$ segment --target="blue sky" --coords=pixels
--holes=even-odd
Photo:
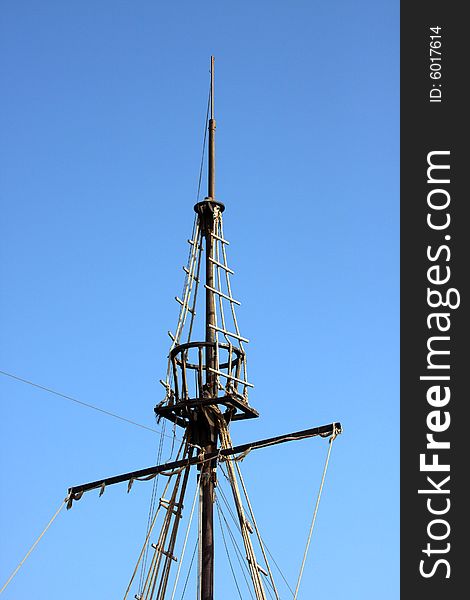
[[[232,427],[234,441],[242,442],[340,420],[345,430],[335,445],[300,597],[332,593],[353,600],[398,598],[399,441],[398,350],[399,171],[398,2],[132,2],[16,1],[2,2],[0,61],[3,92],[0,102],[2,341],[0,368],[153,427],[153,406],[160,400],[169,340],[165,332],[175,326],[178,307],[172,298],[181,291],[197,187],[211,54],[216,56],[217,196],[226,204],[225,223],[235,295],[243,302],[238,314],[242,331],[250,340],[248,355],[250,378],[256,385],[250,397],[262,418]],[[159,437],[1,376],[1,584],[8,576],[63,499],[67,486],[154,464]],[[145,533],[151,484],[140,484],[127,496],[122,486],[83,498],[70,512],[63,512],[4,594],[4,598],[45,598],[120,597],[124,592]],[[251,453],[242,465],[260,526],[273,554],[293,584],[297,575],[326,450],[325,441],[315,439]],[[222,558],[217,575],[219,598],[237,598],[226,588]]]

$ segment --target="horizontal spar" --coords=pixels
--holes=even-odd
[[[274,437],[243,444],[231,448],[221,449],[204,455],[204,457],[198,456],[166,463],[108,478],[76,486],[69,488],[68,492],[70,500],[78,500],[84,492],[99,488],[103,489],[107,486],[128,481],[157,475],[162,472],[175,470],[199,464],[206,461],[229,456],[290,441],[298,440],[317,436],[328,437],[342,432],[342,428],[340,422],[335,422],[330,424]]]

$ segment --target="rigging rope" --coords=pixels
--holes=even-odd
[[[175,514],[179,514],[179,509],[175,510],[176,505],[181,506],[181,472],[177,474],[176,482],[170,498],[168,502],[164,507],[166,510],[164,521],[157,543],[153,544],[154,552],[151,563],[144,586],[144,593],[142,597],[148,600],[153,599],[155,590],[163,558],[163,571],[161,575],[159,591],[156,593],[160,594],[160,590],[162,585],[166,588],[166,579],[165,574],[167,567],[167,559],[173,555],[173,549],[170,539],[170,544],[165,551],[168,534]],[[180,493],[180,497],[177,502],[177,494]],[[185,484],[183,481],[183,495]]]
[[[147,533],[146,538],[143,545],[138,559],[132,575],[124,596],[123,600],[126,600],[128,596],[130,590],[141,560],[145,550],[148,546],[148,542],[151,534],[153,530],[155,523],[161,507],[161,505],[159,505]],[[168,480],[163,492],[163,496],[164,495],[170,483],[171,479],[172,478],[168,479]]]
[[[200,169],[199,173],[198,186],[196,198],[196,203],[199,202],[199,198],[202,178],[204,160],[206,143],[208,126],[208,122],[210,105],[211,89],[211,84],[209,87],[208,101],[207,106],[205,123],[204,130],[203,148],[202,148]]]
[[[195,281],[194,296],[190,313],[191,314],[189,327],[188,328],[188,333],[187,342],[190,342],[191,336],[196,314],[197,295],[200,279],[200,274],[202,247],[202,241],[199,236],[196,241],[198,252],[197,256],[195,257],[196,263],[196,273],[192,276]]]
[[[156,494],[158,486],[159,477],[158,476],[154,478],[152,489],[152,492],[148,514],[146,535],[148,540],[148,534],[149,530],[153,517],[155,514],[155,504]],[[148,544],[147,544],[142,563],[139,584],[138,590],[141,595],[144,579],[144,575],[146,567],[148,555]],[[166,428],[166,420],[162,427],[162,434],[160,437],[159,445],[155,464],[159,464],[161,459],[163,447],[163,434]]]
[[[253,585],[250,585],[249,579],[251,576],[249,569],[246,563],[246,554],[244,558],[242,551],[240,549],[235,536],[231,529],[229,524],[224,513],[217,496],[216,497],[216,502],[220,509],[220,513],[224,521],[232,543],[237,559],[249,593],[252,600],[255,600],[252,589]],[[239,529],[240,533],[242,531]],[[238,526],[236,522],[237,528]]]
[[[286,577],[281,569],[278,564],[264,539],[262,537],[262,541],[266,550],[281,576],[290,592],[293,597],[294,595],[294,591],[290,585]],[[227,499],[222,487],[219,482],[218,491],[236,527],[240,532],[239,525]],[[230,480],[224,470],[222,462],[220,463],[221,471],[228,482]]]
[[[187,587],[193,564],[196,552],[198,548],[198,540],[196,540],[196,544],[195,544],[193,552],[188,571],[185,582],[180,600],[183,600]]]
[[[222,525],[222,522],[220,514],[220,503],[217,502],[216,506],[217,510],[219,523],[223,541],[227,557],[232,574],[238,593],[240,600],[244,600],[243,599],[235,574],[235,573],[228,549]]]
[[[123,600],[126,600],[139,567],[139,565],[147,549],[148,551],[148,545],[149,539],[154,527],[157,517],[162,506],[160,503],[153,517],[153,519],[147,531],[146,537],[139,556],[132,575],[124,596]],[[162,497],[164,497],[166,493],[171,482],[171,474],[162,492]],[[179,458],[184,449],[183,446],[185,441],[184,439],[177,453],[176,458]],[[139,583],[139,593],[141,596],[142,590],[142,583]]]
[[[24,563],[31,554],[41,539],[47,531],[59,514],[68,501],[68,497],[62,501],[60,506],[56,512],[37,539],[30,548],[24,557],[12,573],[6,582],[0,590],[0,595],[4,591],[15,576]]]
[[[161,433],[161,430],[157,430],[106,410],[82,401],[75,398],[52,389],[22,378],[18,376],[2,370],[0,370],[0,374],[50,393],[89,408],[141,428],[156,433]],[[167,437],[172,437],[167,434],[163,434]]]
[[[292,596],[294,596],[294,592],[291,587],[286,577],[280,568],[274,557],[268,547],[265,541],[263,539],[263,543],[265,547],[267,552],[272,560],[289,590]]]
[[[200,477],[197,485],[193,501],[188,524],[180,558],[173,589],[172,593],[171,600],[174,600],[175,595],[178,582],[183,561],[187,543],[190,530],[194,513],[196,502],[199,494],[201,482],[201,477]]]
[[[230,306],[231,312],[236,334],[240,338],[240,332],[236,315],[234,303],[230,302]],[[228,271],[225,271],[226,283],[229,297],[233,297],[230,279]],[[222,243],[221,246],[223,258],[223,262],[226,267],[228,266],[226,253],[225,244]],[[248,381],[247,365],[245,360],[243,363],[243,372],[244,380]],[[223,222],[221,217],[219,224],[220,236],[224,240]],[[245,352],[242,340],[243,339],[239,339],[240,350],[241,349],[243,353]],[[246,385],[243,391],[246,392]]]
[[[247,502],[248,508],[256,533],[264,560],[268,571],[269,579],[277,600],[279,600],[279,595],[274,580],[267,556],[264,547],[262,539],[259,531],[254,513],[241,472],[239,461],[244,459],[245,453],[238,457],[232,462],[227,462],[227,468],[231,479],[236,477],[233,468],[233,464],[235,464],[235,468],[239,478],[245,498]],[[220,419],[221,437],[225,445],[231,446],[232,442],[228,427],[224,419]]]
[[[234,500],[239,518],[241,531],[246,551],[247,559],[256,597],[259,600],[266,600],[266,596],[261,578],[258,564],[250,537],[247,522],[234,467],[234,461],[228,460],[226,463]],[[232,447],[232,443],[227,424],[220,411],[216,415],[219,422],[219,426],[221,443],[221,447],[226,448]]]
[[[330,458],[333,442],[337,436],[337,431],[335,430],[329,441],[329,446],[325,463],[322,475],[322,477],[312,519],[301,566],[298,578],[294,595],[294,600],[297,600],[298,594],[308,552],[312,536],[322,492]]]
[[[267,567],[271,584],[277,600],[279,600],[279,595],[277,590],[269,563],[266,554],[261,536],[259,531],[254,513],[240,469],[239,463],[236,460],[235,464],[242,487],[247,503],[250,515],[252,519],[253,523],[263,556],[265,563]]]

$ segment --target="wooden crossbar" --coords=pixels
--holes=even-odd
[[[298,440],[317,436],[328,437],[342,432],[342,428],[340,422],[335,422],[330,424],[261,440],[232,447],[205,454],[203,458],[196,456],[189,458],[158,465],[112,477],[103,479],[69,488],[68,492],[70,500],[78,500],[84,492],[123,482],[148,476],[155,475],[167,471],[171,471],[199,464],[208,461],[220,458],[228,457],[248,451],[266,447],[290,441]]]

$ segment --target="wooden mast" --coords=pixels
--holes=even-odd
[[[218,394],[216,376],[213,372],[216,368],[215,339],[215,328],[216,323],[215,312],[214,284],[213,249],[213,227],[214,223],[213,214],[215,204],[215,129],[216,125],[214,117],[214,58],[212,55],[211,62],[210,107],[208,159],[208,193],[202,213],[203,217],[203,230],[205,239],[206,319],[205,327],[206,351],[206,395],[210,398],[216,398]],[[199,543],[200,553],[200,600],[213,600],[214,594],[214,542],[213,519],[214,488],[216,477],[216,461],[207,461],[201,466],[200,523]],[[203,454],[209,454],[217,449],[218,430],[217,423],[208,419],[208,412],[201,410],[199,414],[198,423],[199,433],[198,437],[202,442]]]
[[[198,541],[199,555],[198,600],[214,600],[214,508],[217,460],[228,459],[237,454],[293,440],[317,436],[335,438],[341,431],[341,423],[336,423],[240,445],[233,447],[227,428],[231,421],[259,417],[258,412],[248,404],[247,387],[253,387],[246,379],[245,353],[241,342],[249,342],[240,335],[232,304],[240,304],[232,297],[227,274],[227,290],[221,292],[220,271],[215,271],[214,265],[230,273],[223,250],[224,265],[220,263],[220,245],[229,243],[223,239],[221,223],[224,204],[215,198],[215,131],[216,127],[214,105],[214,57],[211,56],[210,117],[208,124],[208,193],[204,200],[195,204],[194,209],[198,216],[195,238],[189,241],[194,250],[192,269],[185,269],[189,280],[199,281],[199,266],[205,263],[205,332],[204,341],[190,341],[192,321],[187,342],[181,343],[181,324],[189,311],[194,317],[197,287],[191,309],[188,294],[183,299],[175,298],[182,306],[183,319],[179,321],[176,338],[171,335],[173,342],[169,356],[169,371],[165,382],[166,398],[153,409],[158,419],[164,417],[185,430],[185,453],[183,459],[70,488],[67,503],[67,509],[87,491],[100,488],[100,496],[107,485],[129,481],[129,491],[134,479],[149,478],[159,473],[180,472],[185,469],[183,489],[179,500],[175,503],[176,493],[166,508],[175,517],[169,546],[153,547],[166,560],[164,572],[159,574],[163,581],[158,588],[157,598],[164,599],[171,563],[176,560],[173,554],[189,469],[196,464],[199,472],[199,518]],[[256,598],[263,600],[266,596],[260,578],[260,572],[266,574],[258,563],[248,534],[249,530],[236,481],[236,475],[230,477]],[[215,292],[221,296],[217,301],[223,320],[222,297],[231,303],[235,332],[222,329],[217,325]],[[160,565],[158,560],[152,572],[153,582],[149,598],[153,598]],[[188,392],[187,370],[195,374],[196,381],[193,393]],[[263,547],[261,537],[259,540],[275,595],[279,599]],[[222,332],[227,339],[227,343],[218,341],[216,331]],[[190,359],[190,351],[197,350],[197,363]],[[220,375],[227,380],[225,388],[219,383]],[[239,342],[229,343],[227,335]],[[170,369],[172,369],[173,387],[170,382]],[[201,261],[203,248],[206,257]],[[133,574],[127,592],[133,583]],[[237,387],[242,385],[242,394]]]

